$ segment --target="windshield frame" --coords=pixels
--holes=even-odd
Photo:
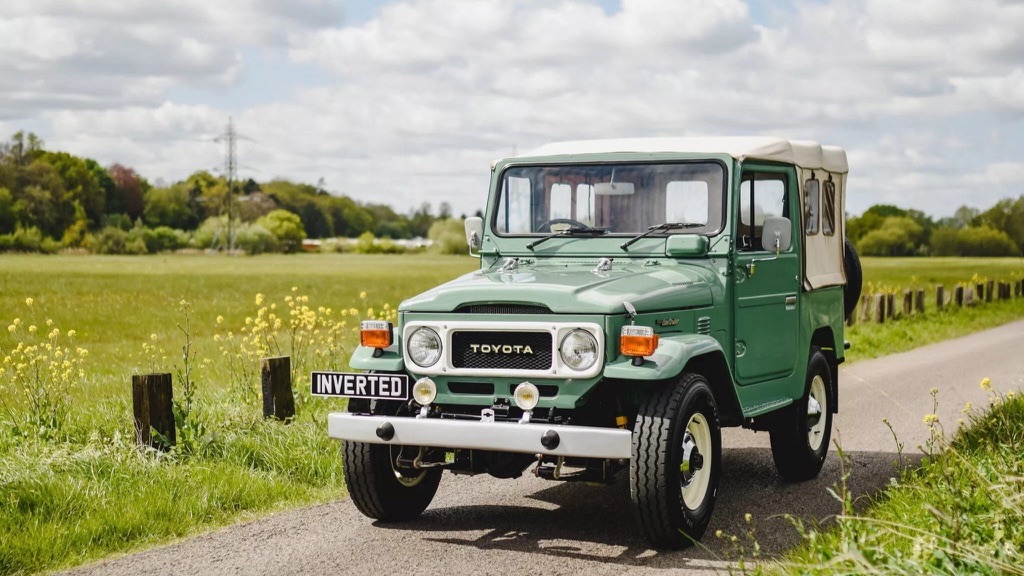
[[[505,191],[505,181],[510,170],[525,168],[557,168],[561,167],[671,165],[690,164],[717,164],[722,172],[722,179],[719,226],[712,230],[697,232],[687,228],[671,229],[653,233],[646,237],[662,238],[674,235],[699,235],[711,238],[719,235],[728,227],[728,213],[730,202],[731,175],[728,164],[723,159],[712,157],[699,157],[701,158],[669,159],[656,158],[603,160],[591,161],[511,161],[504,165],[494,180],[493,195],[488,222],[490,233],[500,238],[533,238],[550,235],[550,231],[537,231],[522,233],[499,232],[498,219]],[[603,235],[594,238],[614,238],[633,237],[647,229],[634,232],[621,231],[617,232],[610,231]],[[565,235],[566,238],[582,239],[588,236]]]

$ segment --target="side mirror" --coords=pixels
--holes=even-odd
[[[480,257],[479,250],[482,241],[483,227],[483,220],[479,217],[470,217],[465,220],[465,231],[467,243],[469,247],[469,255],[476,257]],[[473,252],[477,249],[477,253]]]
[[[790,249],[792,241],[792,226],[790,220],[784,217],[768,217],[764,219],[762,231],[762,245],[765,250],[774,251],[777,255]]]
[[[749,276],[754,276],[758,262],[765,262],[776,260],[780,253],[790,249],[792,241],[792,226],[790,220],[784,217],[766,217],[763,222],[761,242],[764,250],[775,252],[771,258],[753,258],[746,265]]]

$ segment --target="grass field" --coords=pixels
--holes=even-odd
[[[344,494],[336,445],[324,435],[323,415],[338,403],[306,399],[296,419],[287,425],[262,420],[255,402],[239,402],[237,360],[252,360],[253,345],[248,343],[249,356],[222,354],[221,347],[238,351],[242,334],[265,336],[269,328],[257,328],[261,319],[275,312],[285,325],[274,333],[283,339],[300,300],[317,322],[337,321],[342,310],[349,322],[332,357],[317,360],[341,368],[354,341],[351,329],[356,319],[398,304],[404,298],[476,268],[478,261],[466,257],[326,255],[302,255],[235,258],[216,256],[3,256],[0,260],[0,328],[19,318],[21,324],[14,333],[0,329],[0,350],[10,351],[31,325],[48,332],[47,319],[65,335],[72,329],[77,333],[68,349],[84,348],[83,377],[75,379],[69,420],[48,442],[36,441],[32,430],[11,431],[10,402],[0,393],[0,542],[0,575],[27,573],[69,565],[190,534],[277,509],[333,499]],[[129,378],[134,373],[182,368],[182,299],[194,308],[190,328],[194,343],[198,406],[191,419],[192,439],[170,455],[140,454],[133,446]],[[1024,317],[1024,298],[955,312],[933,313],[880,326],[857,325],[850,332],[853,359],[894,352]],[[998,280],[1024,271],[1021,259],[864,259],[867,285],[906,288],[964,281],[976,274]],[[309,329],[306,344],[324,342]],[[225,345],[228,332],[238,337]]]

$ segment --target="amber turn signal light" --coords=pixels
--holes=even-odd
[[[392,323],[384,321],[370,320],[360,322],[360,342],[362,346],[378,349],[382,349],[391,346],[393,329]]]
[[[644,357],[652,355],[658,346],[658,336],[651,327],[628,325],[623,327],[620,336],[620,350],[623,355],[637,357]]]

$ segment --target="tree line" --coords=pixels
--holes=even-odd
[[[235,245],[250,252],[295,250],[304,238],[365,237],[400,239],[427,237],[434,222],[452,217],[450,204],[440,203],[436,215],[427,201],[403,215],[387,205],[358,202],[349,197],[332,195],[321,187],[281,179],[260,183],[252,179],[229,183],[224,177],[202,170],[168,186],[155,186],[133,169],[119,164],[104,167],[92,159],[46,149],[38,135],[19,131],[0,145],[0,250],[52,252],[62,248],[83,249],[101,253],[148,252],[188,247],[213,248]]]
[[[1024,195],[1014,198],[1004,198],[985,211],[964,205],[957,209],[952,217],[934,219],[918,210],[906,209],[891,205],[874,205],[858,217],[848,218],[846,233],[861,254],[875,256],[1020,256],[1024,251]]]

